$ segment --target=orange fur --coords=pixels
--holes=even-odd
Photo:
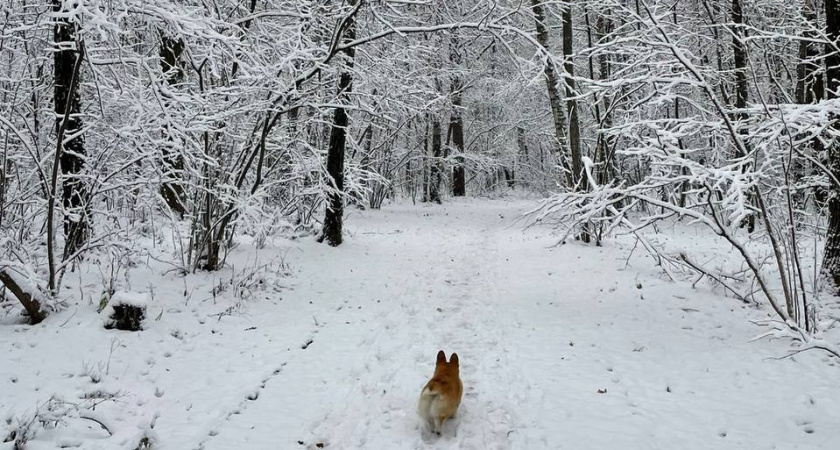
[[[444,353],[441,349],[438,353],[433,377],[429,381],[422,390],[418,404],[418,413],[432,431],[440,435],[445,421],[454,416],[460,406],[463,388],[459,375],[459,362],[457,354],[453,353],[448,363]]]

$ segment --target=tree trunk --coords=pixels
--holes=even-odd
[[[563,45],[564,69],[567,75],[565,82],[566,103],[569,119],[569,149],[571,154],[572,170],[571,180],[572,184],[571,188],[575,190],[585,190],[585,186],[582,185],[583,181],[579,124],[577,106],[576,102],[573,98],[576,94],[575,90],[573,52],[573,33],[572,10],[571,4],[567,4],[563,10],[562,16],[563,26]]]
[[[686,178],[680,183],[678,206],[683,209],[686,205],[687,193],[691,186]],[[674,108],[675,119],[680,120],[680,98],[676,96]],[[687,177],[689,174],[689,168],[685,165],[680,166],[680,176]],[[678,139],[678,147],[682,150],[684,150],[684,145],[683,140],[680,136]]]
[[[606,145],[605,134],[602,132],[598,132],[596,140],[594,160],[600,168],[595,173],[599,185],[605,184],[604,180],[607,166],[606,159],[608,149]],[[599,73],[597,79],[594,68],[594,58],[591,54],[588,58],[589,77],[593,80],[599,79],[604,81],[604,62],[605,55],[599,55]],[[593,33],[588,10],[584,10],[584,15],[586,26],[588,47],[593,49],[593,41],[592,37]],[[593,105],[595,120],[599,129],[603,129],[603,123],[601,113],[601,103],[596,101]],[[596,31],[599,35],[599,40],[603,35],[600,31],[604,26],[603,18],[600,16],[596,22]]]
[[[799,46],[799,53],[800,61],[797,67],[796,101],[801,104],[814,104],[824,99],[824,85],[823,74],[817,62],[821,52],[820,45],[816,42],[818,37],[814,30],[818,25],[816,0],[805,0],[802,9],[802,14],[805,24]],[[800,158],[793,158],[792,165],[795,179],[794,184],[800,181],[801,177],[808,172],[807,163]],[[815,158],[824,159],[824,153],[825,149],[822,140],[814,137],[808,145]],[[828,196],[826,189],[818,185],[813,192],[815,201],[820,205],[824,205]],[[816,175],[820,174],[820,169],[816,167],[811,167],[811,174]]]
[[[319,240],[325,241],[331,246],[339,246],[342,242],[342,234],[344,203],[343,205],[345,148],[349,119],[346,107],[340,106],[335,108],[333,123],[331,128],[327,159],[327,171],[333,185],[333,190],[328,195],[328,201],[323,228],[323,233]],[[344,55],[344,67],[339,75],[338,98],[338,103],[342,105],[349,104],[353,81],[352,69],[354,64],[355,51],[352,47],[343,51]],[[344,42],[352,42],[355,38],[355,17],[349,15],[347,19],[346,30],[343,37]],[[347,1],[351,6],[356,4],[356,0]]]
[[[524,129],[522,126],[516,126],[516,140],[518,149],[517,164],[515,164],[514,169],[515,175],[518,174],[520,183],[524,180],[527,186],[528,182],[527,176],[523,176],[523,172],[528,169],[531,169],[531,162]]]
[[[422,162],[423,160],[422,169],[422,193],[421,202],[426,202],[430,201],[431,192],[430,179],[431,165],[429,161],[431,161],[429,149],[429,118],[427,113],[426,117],[424,134],[422,140],[423,155]]]
[[[566,137],[566,120],[559,91],[559,81],[556,74],[554,64],[550,56],[550,49],[548,43],[548,33],[545,23],[546,17],[542,1],[544,0],[531,0],[531,7],[534,17],[538,43],[542,46],[547,55],[547,59],[544,69],[549,100],[558,147],[556,151],[558,161],[566,172],[567,185],[573,186],[573,181],[571,177],[571,170],[566,161],[567,144]]]
[[[823,76],[816,61],[819,57],[821,50],[818,43],[810,40],[818,41],[818,37],[812,28],[817,28],[817,13],[816,0],[804,0],[802,10],[803,21],[805,22],[805,28],[802,34],[803,39],[799,42],[799,56],[801,60],[797,66],[797,74],[796,97],[798,104],[809,104],[823,99],[824,95],[823,82]]]
[[[686,179],[679,184],[679,190],[678,207],[685,207],[687,198],[687,192],[690,187],[688,180]],[[680,115],[680,97],[675,95],[674,104],[674,117],[679,123]],[[672,17],[674,25],[678,26],[677,4],[675,4],[673,8]],[[680,175],[685,178],[689,173],[689,169],[684,163],[680,168]],[[684,150],[684,143],[682,137],[678,137],[678,146],[680,150]]]
[[[571,165],[570,188],[575,191],[586,190],[586,183],[584,179],[581,154],[580,135],[577,105],[573,98],[576,94],[575,89],[573,51],[573,35],[572,4],[568,3],[564,8],[562,13],[564,70],[567,75],[565,82],[566,105],[569,116],[569,149],[571,156]],[[579,238],[588,244],[591,240],[588,224],[583,224]]]
[[[732,8],[733,36],[732,40],[733,48],[733,54],[735,69],[736,96],[735,103],[735,107],[740,110],[746,107],[748,99],[748,94],[747,75],[746,71],[747,65],[747,56],[745,47],[743,42],[744,34],[743,25],[744,23],[740,0],[732,0]],[[743,111],[739,111],[736,115],[738,120],[744,120],[747,116]],[[745,155],[738,155],[742,157]]]
[[[830,289],[835,295],[840,294],[840,187],[832,183],[828,202],[829,218],[822,268],[822,278],[830,284]],[[827,87],[826,98],[831,99],[838,98],[838,88],[840,88],[840,54],[834,51],[832,44],[826,43],[825,48],[826,79]],[[826,30],[826,35],[831,42],[836,42],[840,36],[840,0],[825,0]],[[840,178],[840,147],[835,143],[828,148],[828,158],[829,168],[833,176]],[[840,125],[836,123],[832,126],[836,129],[840,129]]]
[[[441,129],[440,120],[435,116],[432,117],[431,130],[432,163],[430,167],[428,193],[428,201],[441,204],[440,191],[440,185],[442,176],[441,165],[442,150],[441,135]]]
[[[57,48],[54,57],[54,109],[56,116],[56,131],[60,130],[65,113],[69,112],[65,126],[64,136],[72,136],[64,144],[60,156],[60,166],[62,175],[64,218],[63,224],[65,237],[64,254],[67,258],[87,243],[90,231],[89,218],[87,203],[89,199],[89,187],[81,176],[85,163],[85,145],[84,136],[78,133],[82,128],[80,89],[72,89],[72,80],[76,61],[81,56],[79,44],[76,40],[74,25],[65,18],[57,18],[54,28],[54,42]],[[53,0],[53,11],[60,12],[63,4],[62,0]]]
[[[42,309],[42,305],[38,298],[38,294],[26,291],[21,283],[14,276],[9,273],[7,269],[0,269],[0,281],[20,302],[26,311],[29,317],[30,324],[36,324],[40,322],[46,317],[46,313]]]
[[[739,123],[739,128],[743,126],[741,122],[746,121],[748,117],[744,110],[747,106],[748,97],[747,68],[748,63],[746,49],[743,40],[745,33],[743,26],[744,22],[741,4],[741,0],[732,0],[732,21],[734,25],[733,30],[733,53],[735,69],[736,94],[735,107],[738,111],[735,115],[736,119]],[[755,214],[750,214],[747,218],[747,229],[750,234],[755,230]],[[736,154],[736,157],[742,158],[748,155]],[[749,194],[747,200],[751,202],[752,196]],[[746,171],[748,166],[744,165],[742,170]],[[741,134],[745,134],[742,128]],[[745,146],[749,145],[745,141]]]
[[[462,109],[462,97],[461,92],[463,86],[459,78],[456,77],[452,83],[452,102],[453,108],[450,123],[453,144],[460,155],[455,158],[456,164],[453,170],[453,196],[466,196],[466,181],[464,164],[463,152],[464,154],[464,139]]]
[[[185,211],[185,193],[182,180],[184,165],[183,156],[176,150],[172,148],[174,143],[172,138],[167,131],[166,144],[162,150],[163,156],[162,160],[163,172],[160,193],[171,210],[183,218]],[[180,59],[184,49],[184,43],[179,39],[170,38],[161,29],[159,33],[161,38],[160,51],[160,65],[170,89],[175,89],[177,85],[183,82],[184,72],[181,66]],[[165,98],[163,107],[169,107],[169,99]],[[164,124],[165,129],[169,129],[168,124]]]
[[[615,169],[616,165],[614,159],[614,149],[615,137],[609,135],[604,133],[599,133],[599,138],[601,159],[603,166],[599,172],[599,184],[603,186],[607,184],[616,177]],[[599,16],[596,22],[596,28],[599,40],[603,42],[607,40],[613,31],[613,25],[611,20],[607,17]],[[612,105],[608,96],[603,97],[603,109],[604,113],[602,117],[599,116],[599,128],[603,129],[607,129],[611,128],[613,124],[612,115]],[[609,81],[612,73],[611,60],[606,54],[601,54],[598,58],[600,80]],[[616,205],[620,209],[620,203]]]
[[[455,75],[451,81],[452,110],[449,129],[454,146],[459,154],[454,158],[455,164],[453,171],[452,186],[453,197],[466,196],[466,180],[463,155],[464,151],[464,142],[462,100],[462,92],[464,88],[464,84],[459,76]],[[453,32],[450,38],[449,55],[450,62],[453,69],[458,69],[461,64],[462,60],[460,45],[456,33]]]

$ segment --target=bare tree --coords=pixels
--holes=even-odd
[[[462,110],[463,106],[462,101],[464,86],[461,76],[457,73],[452,77],[451,84],[450,93],[452,101],[452,110],[449,127],[451,135],[452,143],[458,154],[455,158],[455,165],[453,172],[452,192],[453,196],[457,197],[466,195],[466,176],[464,164],[464,134],[463,115]],[[454,69],[458,69],[462,62],[461,50],[457,34],[453,34],[449,42],[450,58],[450,63]]]
[[[828,201],[828,226],[822,266],[822,275],[830,285],[833,292],[840,294],[840,186],[835,182],[830,185],[832,186]],[[829,41],[825,45],[825,75],[827,87],[825,94],[827,99],[836,99],[840,97],[840,53],[838,53],[836,44],[840,38],[840,3],[836,0],[825,0],[826,34]],[[835,143],[828,148],[828,167],[835,180],[840,179],[840,147]],[[836,114],[833,115],[835,129],[840,129]]]
[[[59,139],[67,135],[67,142],[58,142],[58,152],[56,157],[60,160],[63,190],[62,201],[64,212],[65,255],[72,255],[86,243],[89,237],[90,230],[88,205],[89,199],[89,187],[84,177],[85,159],[86,154],[81,105],[81,91],[73,86],[74,68],[83,56],[82,43],[76,39],[75,23],[62,16],[64,2],[60,0],[53,0],[53,10],[56,14],[54,29],[54,42],[56,49],[54,56],[54,72],[55,84],[54,107],[56,118],[55,129]]]
[[[746,108],[749,96],[749,88],[747,80],[747,72],[748,58],[745,41],[746,33],[744,27],[744,18],[741,4],[741,0],[732,0],[732,4],[731,13],[733,25],[732,30],[733,57],[735,68],[735,107],[737,111],[735,114],[735,120],[739,123],[747,120]],[[749,144],[744,148],[736,147],[736,157],[741,158],[748,158],[750,153]],[[750,233],[754,232],[755,228],[755,214],[750,214],[747,218],[747,228]],[[749,170],[749,165],[742,166],[744,171]],[[741,132],[745,132],[742,127]]]
[[[556,73],[555,63],[551,55],[549,44],[549,37],[546,22],[545,8],[541,0],[531,0],[531,8],[535,21],[537,41],[545,54],[544,72],[548,94],[549,104],[551,109],[555,136],[558,146],[556,152],[557,158],[566,171],[566,178],[568,186],[573,186],[574,182],[571,175],[573,171],[566,163],[566,155],[568,148],[566,129],[566,119],[559,88],[561,81]]]
[[[160,189],[161,195],[168,206],[173,212],[182,217],[186,211],[185,203],[186,199],[186,193],[183,184],[184,159],[179,149],[174,147],[179,145],[175,139],[168,133],[170,127],[166,125],[166,141],[162,150],[163,179]],[[184,80],[185,74],[181,60],[184,49],[184,44],[183,40],[167,35],[165,31],[159,29],[160,43],[160,65],[170,89],[176,90]],[[168,109],[170,101],[165,101],[164,108]],[[170,93],[163,98],[171,98]]]
[[[331,186],[328,196],[328,200],[324,222],[323,233],[320,240],[325,241],[331,246],[337,246],[341,244],[343,239],[342,233],[344,204],[345,150],[349,121],[347,107],[339,106],[335,108],[330,134],[327,162],[327,173]],[[344,58],[338,84],[339,102],[343,105],[349,104],[353,83],[353,69],[355,53],[355,47],[349,47],[342,51]],[[337,34],[344,37],[344,42],[352,42],[356,37],[356,15],[358,11],[356,0],[349,0],[348,4],[354,8],[348,15],[344,17],[339,25]]]

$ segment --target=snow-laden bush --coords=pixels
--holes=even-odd
[[[624,61],[620,71],[607,74],[611,78],[582,80],[579,85],[595,103],[611,108],[610,121],[597,124],[597,136],[612,142],[613,157],[585,158],[580,185],[550,197],[533,214],[536,221],[553,221],[567,230],[564,238],[594,234],[597,240],[614,232],[633,233],[671,279],[681,272],[707,276],[740,299],[758,299],[772,310],[773,320],[762,323],[774,329],[767,335],[791,337],[798,345],[797,351],[820,348],[840,357],[840,347],[824,340],[824,333],[839,320],[821,305],[818,242],[825,238],[820,191],[839,184],[825,163],[826,150],[840,138],[833,114],[840,105],[831,98],[798,103],[784,91],[800,87],[773,75],[786,62],[776,59],[780,48],[795,48],[798,38],[773,31],[790,23],[802,24],[802,33],[820,34],[799,16],[775,15],[753,18],[749,42],[741,37],[747,32],[738,24],[714,24],[708,32],[731,38],[736,57],[750,59],[735,61],[737,77],[730,79],[707,60],[709,39],[702,32],[686,33],[678,14],[696,14],[690,7],[682,12],[660,3],[644,4],[640,10],[617,2],[606,2],[609,7],[599,12],[605,21],[624,15],[632,26],[620,26],[585,51],[589,59]],[[744,268],[734,272],[713,270],[683,251],[666,250],[646,239],[646,233],[661,222],[679,219],[695,224],[728,243]],[[736,97],[726,91],[728,86],[737,91]]]

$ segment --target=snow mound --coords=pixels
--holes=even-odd
[[[116,329],[128,331],[138,331],[142,329],[142,324],[145,318],[146,308],[149,303],[149,298],[148,294],[141,294],[124,291],[119,291],[112,295],[107,305],[103,311],[105,312],[104,327],[108,329]]]
[[[150,302],[149,294],[145,293],[138,293],[126,291],[116,291],[111,297],[109,303],[109,307],[120,305],[131,306],[139,308],[145,308]]]

